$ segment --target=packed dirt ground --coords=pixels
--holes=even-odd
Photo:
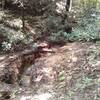
[[[74,42],[72,43],[66,43],[65,45],[58,47],[60,46],[54,46],[50,48],[44,48],[49,50],[45,52],[41,52],[40,56],[35,59],[33,58],[31,54],[31,60],[35,60],[31,62],[31,65],[24,66],[22,71],[19,74],[15,68],[12,69],[18,74],[15,75],[21,74],[19,79],[15,83],[15,85],[11,84],[7,84],[2,82],[0,84],[0,100],[7,100],[5,99],[14,100],[99,100],[100,98],[100,46],[96,43],[87,42],[87,43],[78,42]],[[0,65],[3,65],[9,59],[13,58],[14,60],[15,54],[11,55],[6,55],[7,58],[5,60],[5,55],[0,56]],[[16,61],[16,59],[12,62],[11,62],[9,67],[15,67],[17,63],[21,68],[20,63],[23,63],[20,57],[19,61]],[[19,53],[15,55],[19,57]],[[27,57],[27,55],[26,58],[22,58],[24,59],[28,58]],[[52,51],[53,52],[48,52],[48,51]],[[14,77],[15,79],[15,76],[11,76]],[[33,55],[34,57],[34,52]],[[9,74],[8,77],[9,79]]]

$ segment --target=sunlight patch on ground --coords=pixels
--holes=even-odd
[[[43,68],[43,73],[44,71],[46,75],[48,75],[52,72],[52,68]]]
[[[53,96],[49,93],[43,93],[43,94],[32,96],[22,96],[20,100],[49,100],[51,96],[52,97]]]
[[[4,60],[6,57],[7,56],[0,56],[0,61]]]
[[[65,11],[65,3],[66,5],[65,0],[64,0],[62,1],[61,1],[57,3],[56,2],[57,7],[56,11],[59,13],[63,13],[61,12]]]
[[[22,26],[22,22],[20,18],[16,18],[18,19],[9,20],[11,21],[7,20],[7,21],[11,26],[15,26],[21,28]]]

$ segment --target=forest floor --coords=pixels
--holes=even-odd
[[[0,84],[0,100],[7,100],[5,99],[12,100],[100,100],[100,47],[98,44],[89,42],[82,43],[80,42],[74,42],[72,43],[67,43],[63,46],[59,47],[60,46],[55,46],[51,48],[54,52],[44,53],[39,58],[35,59],[35,62],[31,65],[25,68],[21,74],[21,77],[19,81],[19,85],[17,82],[15,85],[3,83],[2,81]],[[5,56],[2,55],[0,58],[0,64],[1,66],[3,61],[4,63]],[[8,58],[12,56],[11,55],[9,56],[8,54]]]
[[[88,42],[75,42],[69,43],[69,42],[61,46],[58,45],[52,46],[48,48],[47,44],[46,47],[39,49],[43,49],[43,52],[37,51],[39,52],[35,52],[35,49],[31,48],[24,49],[23,44],[21,47],[22,50],[19,52],[15,52],[8,54],[9,53],[0,55],[0,100],[100,100],[100,42],[96,43]],[[0,15],[0,28],[1,28],[0,32],[4,33],[8,33],[9,37],[13,36],[13,35],[18,34],[15,36],[21,36],[20,32],[18,32],[22,26],[21,27],[22,23],[20,18],[16,16],[16,18],[11,15],[13,14],[4,14],[1,10]],[[33,35],[33,37],[36,32],[37,34],[38,29],[41,30],[37,25],[37,21],[36,18],[30,18],[30,23],[33,25],[29,26],[27,24],[27,31]],[[38,23],[40,24],[41,19]],[[33,27],[37,26],[36,28],[36,29]],[[9,35],[9,33],[12,34],[12,35]],[[38,44],[41,46],[42,42],[41,44]],[[19,49],[19,47],[16,48]]]

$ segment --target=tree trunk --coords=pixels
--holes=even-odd
[[[2,10],[4,10],[6,2],[6,0],[2,0],[1,2]]]
[[[22,29],[24,32],[25,28],[25,17],[24,12],[24,8],[22,8]]]
[[[67,0],[66,3],[66,11],[70,12],[69,11],[71,10],[72,4],[72,0]]]

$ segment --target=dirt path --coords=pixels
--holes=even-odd
[[[65,45],[61,47],[57,48],[58,47],[51,48],[56,52],[54,53],[47,53],[40,58],[36,59],[35,63],[29,67],[25,68],[23,74],[20,79],[19,84],[20,85],[10,85],[10,86],[6,84],[5,85],[4,87],[6,87],[10,88],[10,90],[8,89],[10,92],[11,97],[10,100],[99,100],[100,98],[100,66],[100,58],[99,45],[91,43],[80,43],[77,42],[73,43],[68,43]],[[5,84],[1,84],[0,88],[0,90],[5,91],[5,89],[1,87]],[[7,99],[3,99],[1,100],[5,100]]]

